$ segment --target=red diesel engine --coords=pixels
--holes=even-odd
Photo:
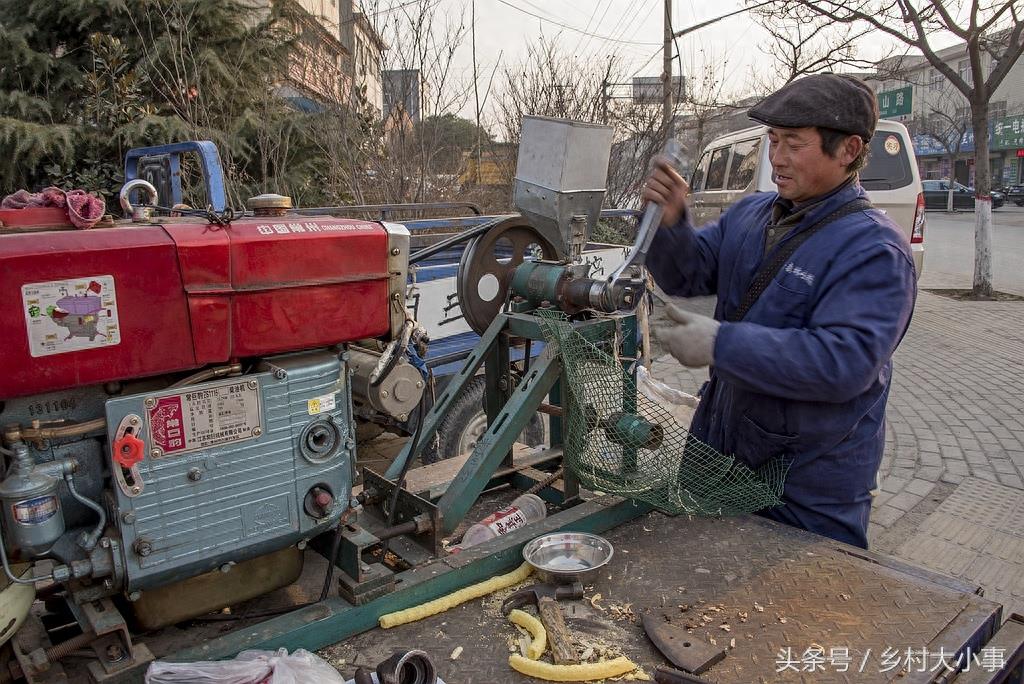
[[[318,347],[387,335],[403,321],[405,270],[390,252],[396,237],[405,244],[395,246],[407,260],[407,235],[394,235],[383,224],[352,220],[287,216],[243,219],[220,228],[201,219],[180,218],[153,225],[128,225],[84,231],[64,230],[0,235],[0,317],[7,323],[7,339],[0,349],[0,398],[18,397],[85,385],[146,377],[244,358]],[[399,319],[393,319],[392,294],[398,295]]]
[[[0,597],[0,606],[22,606],[0,614],[22,673],[55,665],[39,661],[41,629],[16,631],[27,617],[38,582],[55,584],[97,655],[97,679],[151,658],[116,616],[127,610],[135,627],[153,629],[230,605],[294,582],[302,569],[303,550],[312,538],[336,527],[350,506],[356,455],[353,386],[369,388],[390,400],[386,407],[403,416],[419,401],[424,383],[417,370],[401,360],[412,326],[404,307],[410,235],[402,225],[275,212],[219,224],[199,217],[176,217],[119,223],[94,229],[10,227],[31,220],[0,215],[0,315],[7,333],[0,349],[0,423],[5,470],[0,485],[0,554],[10,587],[20,598]],[[104,658],[107,652],[127,653],[125,659]]]

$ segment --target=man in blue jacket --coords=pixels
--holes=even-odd
[[[871,208],[857,178],[879,115],[874,93],[859,80],[834,74],[816,74],[790,83],[751,109],[748,116],[769,126],[769,156],[778,193],[757,193],[734,204],[716,221],[695,230],[684,207],[689,186],[664,159],[658,158],[642,196],[663,206],[663,223],[648,253],[647,266],[659,286],[671,296],[718,295],[714,319],[670,308],[669,314],[676,324],[659,332],[659,339],[682,364],[692,367],[712,366],[690,429],[694,436],[756,469],[771,459],[784,458],[791,463],[780,506],[761,511],[761,515],[865,548],[872,497],[885,440],[885,410],[892,369],[891,357],[909,324],[916,295],[916,278],[909,242],[899,227],[882,212]]]

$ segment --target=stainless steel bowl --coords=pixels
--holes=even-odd
[[[559,583],[585,582],[610,561],[613,555],[613,546],[605,539],[594,534],[571,532],[559,532],[541,536],[527,543],[523,550],[523,559],[534,567],[543,581]]]

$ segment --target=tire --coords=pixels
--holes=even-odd
[[[481,375],[473,378],[453,403],[450,410],[438,429],[438,442],[436,451],[428,448],[422,452],[423,463],[430,463],[451,458],[472,450],[480,436],[486,431],[487,421],[484,405],[485,377]],[[531,446],[537,446],[545,443],[547,434],[546,425],[541,414],[535,413],[527,424],[518,441]]]

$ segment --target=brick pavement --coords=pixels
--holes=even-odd
[[[887,438],[869,535],[873,548],[982,585],[988,594],[1011,609],[1024,613],[1024,391],[1024,302],[962,302],[922,291],[911,327],[894,358],[894,375],[887,413]],[[653,367],[654,376],[671,385],[692,393],[706,377],[706,371],[682,369],[671,357],[660,357]],[[685,305],[708,314],[710,301],[704,297]]]

